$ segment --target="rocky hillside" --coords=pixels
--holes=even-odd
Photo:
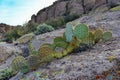
[[[30,22],[42,23],[49,19],[54,18],[60,17],[62,16],[73,15],[71,14],[80,15],[85,14],[90,12],[91,11],[96,11],[96,12],[108,10],[110,8],[116,6],[120,4],[120,0],[59,0],[55,2],[54,1],[53,5],[50,6],[41,10],[35,15],[36,14],[32,15]]]
[[[111,80],[120,80],[118,73],[117,73],[120,69],[119,70],[120,54],[120,15],[120,11],[116,11],[114,12],[108,12],[90,15],[84,16],[72,22],[73,24],[73,25],[80,22],[82,23],[86,23],[91,29],[97,28],[101,28],[105,30],[105,31],[110,30],[113,32],[113,38],[110,40],[106,42],[100,42],[95,45],[92,49],[89,49],[86,51],[75,53],[73,53],[61,59],[54,60],[48,64],[41,65],[37,70],[29,72],[30,73],[24,74],[25,75],[19,73],[15,76],[8,80],[22,80],[20,79],[27,80],[25,79],[32,80],[38,80],[39,77],[39,79],[52,80],[100,80],[108,80],[111,75],[114,78]],[[34,48],[37,50],[42,44],[47,43],[52,43],[54,37],[62,35],[64,31],[64,29],[59,29],[61,30],[58,30],[40,35],[36,36],[35,37],[32,42]],[[9,50],[9,52],[14,50],[16,53],[17,54],[21,52],[21,50],[15,46],[2,43],[0,45],[6,47],[7,49],[8,50],[1,54],[6,55],[0,57],[6,57],[3,59],[7,59],[0,65],[0,69],[7,67],[10,67],[11,62],[15,56],[16,55],[10,54],[8,56],[8,52]],[[0,50],[2,50],[2,47],[1,48]],[[101,76],[103,77],[100,77]]]
[[[3,34],[12,29],[13,29],[13,26],[8,25],[3,23],[0,23],[0,40],[2,38]]]

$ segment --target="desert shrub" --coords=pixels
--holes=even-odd
[[[23,29],[24,27],[23,31],[24,29],[24,34],[27,34],[33,32],[37,29],[38,24],[36,23],[27,23],[23,24]]]
[[[65,23],[72,21],[80,17],[78,16],[80,15],[75,14],[71,14],[64,17],[64,19]]]
[[[5,69],[1,69],[0,72],[0,80],[7,80],[11,77],[15,75],[16,73],[11,70],[13,69],[6,68]]]
[[[60,18],[50,19],[45,22],[45,23],[52,26],[56,29],[61,26],[65,24],[64,19],[63,17],[58,17]]]
[[[114,7],[109,10],[111,11],[120,11],[120,6],[116,6],[118,7]]]
[[[4,37],[3,41],[9,42],[13,42],[12,41],[17,39],[21,36],[18,34],[18,31],[16,27],[15,29],[8,31],[4,36]]]
[[[55,29],[51,26],[46,24],[39,24],[41,25],[37,26],[37,29],[34,33],[37,35],[48,32],[53,31]]]

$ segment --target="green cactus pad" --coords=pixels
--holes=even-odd
[[[58,59],[63,57],[63,54],[60,52],[55,52],[54,57],[55,58],[57,58]]]
[[[57,47],[61,47],[65,49],[68,45],[68,43],[63,41],[59,42],[56,42],[55,45]]]
[[[93,32],[90,31],[88,36],[82,40],[82,42],[83,44],[92,45],[94,44],[94,40],[95,36],[94,36]]]
[[[68,46],[66,50],[67,50],[67,53],[69,53],[80,46],[80,42],[82,42],[80,40],[74,37],[73,37],[72,41],[68,44]]]
[[[68,50],[63,50],[62,52],[63,56],[66,56],[68,54],[67,51]]]
[[[54,43],[65,41],[66,40],[62,37],[58,37],[54,38]]]
[[[19,72],[19,71],[23,73],[27,73],[29,70],[29,68],[26,61],[24,57],[20,56],[19,56],[15,58],[14,58],[11,64],[13,70]]]
[[[100,29],[98,29],[94,32],[95,38],[95,43],[99,42],[100,39],[102,39],[103,33],[104,32]]]
[[[83,39],[88,36],[88,30],[89,30],[87,26],[84,24],[78,24],[75,28],[73,32],[74,36],[80,39]]]
[[[39,50],[38,56],[40,60],[40,62],[48,62],[52,60],[53,58],[53,56],[54,52],[52,48],[48,46],[41,46]]]
[[[112,32],[104,32],[102,39],[105,41],[106,41],[112,38]]]
[[[63,37],[57,37],[54,39],[54,43],[53,44],[55,48],[58,47],[66,48],[68,44]]]
[[[40,63],[39,60],[38,56],[32,55],[27,58],[27,63],[28,65],[30,70],[32,70],[37,69]]]
[[[73,33],[72,24],[68,23],[66,25],[65,34],[66,40],[67,42],[71,42],[72,40]]]

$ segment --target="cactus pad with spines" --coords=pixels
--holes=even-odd
[[[93,32],[90,31],[88,36],[82,40],[82,43],[85,44],[90,45],[90,46],[94,44],[94,40],[95,36],[94,36]]]
[[[54,38],[54,43],[65,41],[66,40],[62,37],[58,37]]]
[[[106,41],[112,38],[112,32],[107,31],[109,32],[104,32],[103,35],[102,39],[105,41]]]
[[[20,56],[19,56],[15,58],[14,58],[11,64],[13,70],[19,72],[19,71],[23,73],[27,73],[29,70],[29,68],[26,61],[24,57]]]
[[[37,69],[40,64],[40,62],[38,56],[34,55],[30,55],[27,59],[27,63],[29,67],[30,71],[31,70]]]
[[[97,31],[96,29],[94,33],[95,37],[95,43],[99,42],[100,39],[102,39],[103,33],[104,32],[100,29],[97,29]]]
[[[84,24],[78,24],[75,28],[73,32],[74,36],[80,39],[83,39],[88,36],[88,27]]]
[[[66,50],[67,50],[67,53],[69,53],[78,47],[79,47],[81,41],[75,37],[74,36],[72,40],[68,45],[68,46]]]
[[[65,37],[67,42],[71,42],[72,40],[73,33],[72,24],[71,23],[67,23],[66,26],[65,33]]]
[[[62,52],[55,52],[54,57],[54,58],[58,58],[57,59],[64,57],[63,56]]]
[[[56,37],[54,40],[55,49],[57,47],[59,47],[66,48],[68,44],[63,37]]]
[[[48,62],[52,60],[54,56],[53,57],[54,52],[52,48],[48,46],[41,46],[39,49],[38,57],[39,57],[41,63],[44,62]]]

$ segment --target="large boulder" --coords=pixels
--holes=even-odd
[[[21,54],[22,53],[20,49],[11,44],[8,44],[4,42],[1,42],[0,45],[0,64],[4,62],[6,60],[11,56],[15,54]]]

